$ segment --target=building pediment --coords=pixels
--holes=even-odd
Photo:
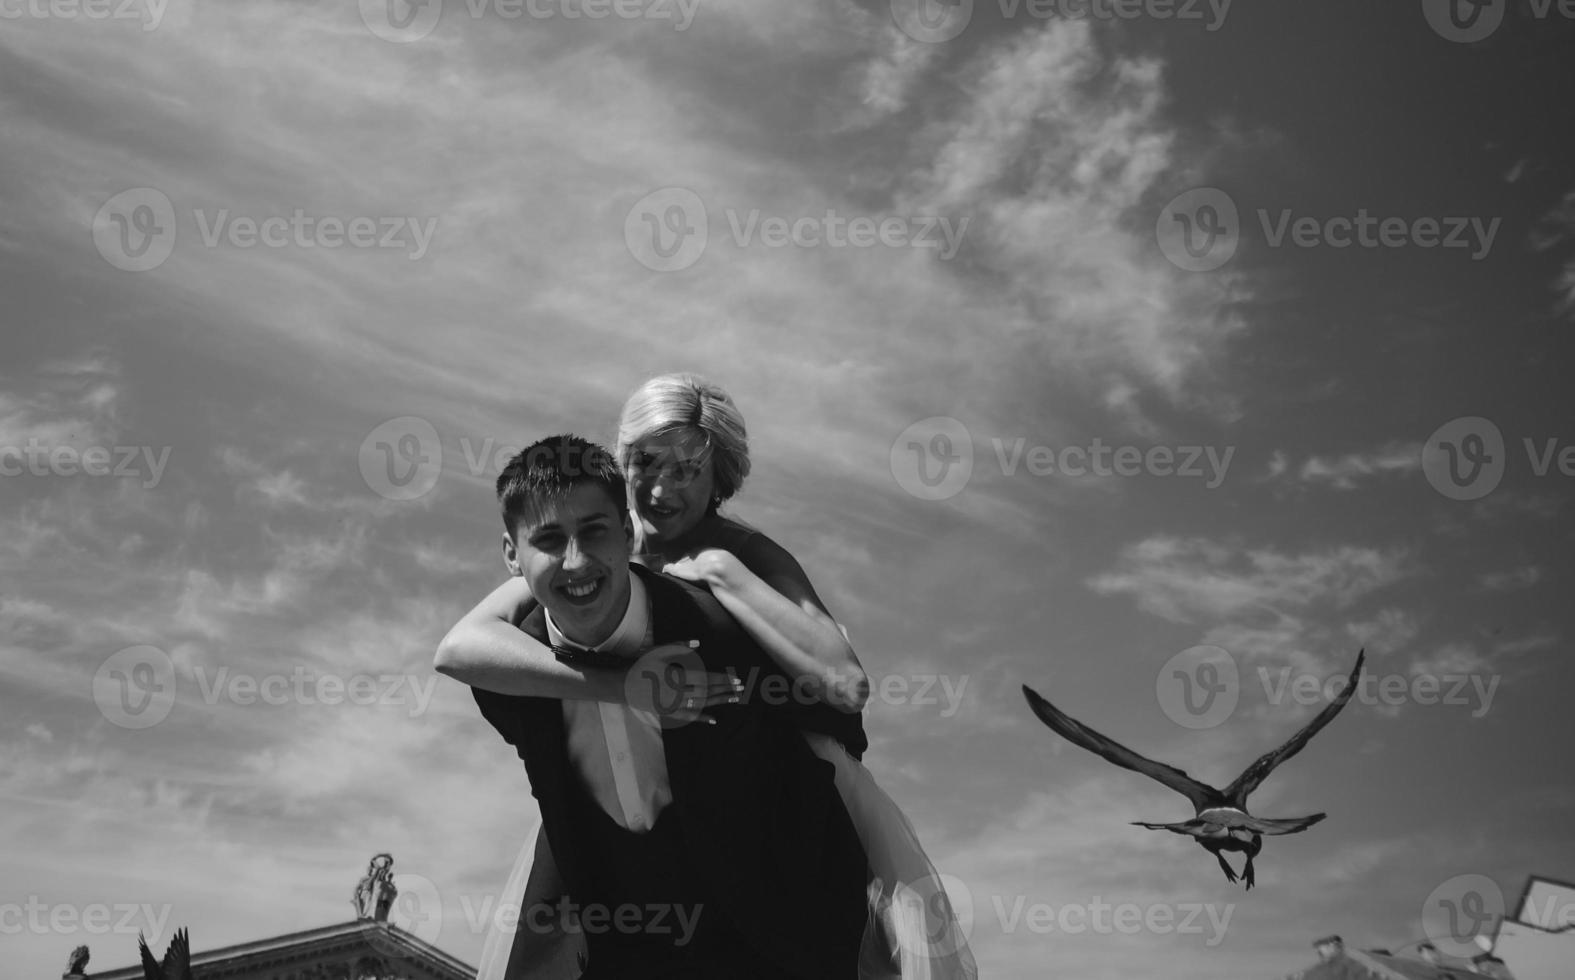
[[[477,969],[388,922],[365,919],[204,952],[192,952],[191,963],[195,980],[474,980]],[[84,980],[144,980],[141,965],[110,971],[90,972]]]

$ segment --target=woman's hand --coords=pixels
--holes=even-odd
[[[739,573],[746,568],[732,552],[718,548],[709,548],[662,567],[664,574],[707,585],[714,589],[724,589],[733,586],[739,579]]]

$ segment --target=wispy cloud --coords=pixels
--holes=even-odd
[[[1402,579],[1407,573],[1407,558],[1403,551],[1345,545],[1320,551],[1288,554],[1265,548],[1243,548],[1199,538],[1156,536],[1125,548],[1115,570],[1090,578],[1088,586],[1100,595],[1132,594],[1141,609],[1164,618],[1184,622],[1200,617],[1220,618],[1247,613],[1300,609],[1322,602],[1340,608]]]
[[[1421,467],[1421,443],[1394,442],[1368,453],[1349,453],[1338,456],[1310,456],[1295,468],[1294,479],[1305,484],[1325,484],[1337,490],[1354,490],[1362,481],[1375,477],[1419,471]],[[1290,478],[1292,467],[1286,453],[1277,450],[1270,459],[1268,478]]]

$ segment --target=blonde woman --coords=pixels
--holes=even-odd
[[[792,554],[766,535],[719,511],[739,490],[750,470],[746,428],[735,403],[720,387],[691,374],[669,374],[650,379],[628,398],[621,415],[616,451],[628,485],[636,554],[650,567],[708,586],[715,597],[794,682],[793,688],[840,711],[804,735],[814,752],[835,767],[837,785],[865,849],[869,865],[871,917],[860,965],[860,978],[975,978],[976,966],[934,871],[906,817],[860,762],[867,745],[860,714],[868,697],[869,681],[847,637]],[[603,678],[571,679],[549,649],[515,628],[535,603],[521,577],[512,577],[456,624],[439,646],[435,668],[474,687],[510,694],[605,700],[622,687]],[[489,936],[479,980],[512,980],[513,976],[576,977],[572,937],[522,929],[513,936],[501,928]],[[539,837],[522,852],[505,894],[550,903],[557,887],[549,848]],[[702,679],[694,691],[701,706],[724,703],[732,688]]]

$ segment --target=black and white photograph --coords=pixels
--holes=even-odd
[[[1574,0],[0,0],[0,980],[1571,980],[1575,975],[1575,648],[1575,142]]]

